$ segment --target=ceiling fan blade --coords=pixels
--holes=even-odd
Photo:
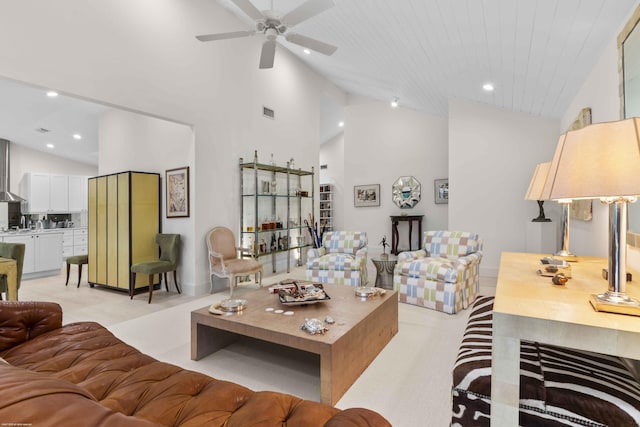
[[[275,40],[268,40],[263,43],[260,60],[259,68],[264,69],[273,68],[275,54],[276,44]]]
[[[294,33],[288,33],[285,35],[285,39],[290,42],[313,50],[328,56],[332,55],[337,49],[337,47],[321,41],[300,34]]]
[[[218,40],[229,39],[249,36],[254,35],[256,31],[237,31],[233,32],[230,32],[214,34],[202,35],[196,36],[197,39],[203,42]]]
[[[309,0],[285,15],[282,20],[288,27],[292,27],[299,23],[308,19],[334,6],[335,5],[334,0]]]
[[[260,20],[264,19],[263,14],[252,4],[250,0],[230,0],[247,15],[254,20]]]

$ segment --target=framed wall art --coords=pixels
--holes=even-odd
[[[436,179],[434,182],[434,195],[436,204],[447,204],[449,197],[449,188],[448,179]]]
[[[180,167],[182,168],[171,169],[166,171],[165,179],[166,187],[166,218],[189,217],[189,167]]]
[[[380,184],[374,184],[370,185],[362,185],[354,186],[354,207],[361,207],[380,206]]]

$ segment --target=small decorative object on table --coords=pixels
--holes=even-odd
[[[322,284],[316,283],[312,283],[304,285],[300,285],[295,281],[293,281],[294,289],[288,288],[278,289],[279,302],[285,305],[303,305],[316,303],[329,300],[330,298],[324,290]]]
[[[356,287],[355,290],[355,295],[362,298],[369,298],[377,296],[386,294],[386,290],[384,289],[379,288],[375,287]]]
[[[247,304],[247,300],[243,299],[226,299],[211,305],[208,311],[213,314],[221,314],[228,313],[241,312],[245,308]]]
[[[305,317],[305,321],[301,328],[301,329],[307,331],[308,333],[313,335],[318,334],[323,334],[328,331],[321,320],[314,318],[309,319]]]
[[[564,285],[567,283],[568,279],[563,273],[557,273],[552,279],[552,283],[555,285]]]
[[[381,244],[383,248],[383,252],[380,256],[380,259],[385,260],[389,259],[388,258],[388,254],[386,252],[386,247],[389,246],[389,245],[386,240],[386,236],[383,236],[381,241],[380,244]]]
[[[564,260],[559,259],[555,258],[546,257],[539,260],[541,261],[539,267],[540,267],[537,271],[539,275],[549,277],[554,277],[556,274],[561,273],[568,278],[572,278],[572,271],[571,264]]]

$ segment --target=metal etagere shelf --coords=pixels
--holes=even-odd
[[[275,274],[279,254],[286,254],[286,271],[290,272],[291,262],[291,254],[295,253],[299,264],[302,258],[302,249],[310,246],[305,219],[313,213],[315,195],[314,188],[314,168],[309,171],[293,168],[292,161],[286,162],[286,166],[279,166],[275,164],[259,163],[256,150],[253,162],[246,162],[240,157],[240,224],[239,243],[240,247],[251,248],[255,258],[271,255],[272,269]]]

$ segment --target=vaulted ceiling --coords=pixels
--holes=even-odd
[[[501,108],[543,117],[559,117],[566,109],[608,43],[612,43],[638,0],[336,0],[334,7],[293,27],[292,31],[335,45],[339,49],[331,56],[303,53],[301,47],[279,38],[279,49],[289,49],[312,68],[349,93],[387,102],[396,96],[402,106],[437,115],[447,115],[447,101],[452,98],[469,99]],[[55,154],[92,164],[97,164],[97,118],[105,107],[69,98],[57,109],[41,93],[9,82],[0,84],[0,137],[44,151],[43,136],[34,129],[49,128],[62,138],[56,142]],[[304,0],[251,0],[258,10],[275,10],[284,14],[302,4]],[[238,16],[237,30],[253,29],[253,23],[229,0],[216,0]],[[324,127],[334,126],[339,113],[332,117],[331,105],[323,105]],[[82,151],[76,141],[67,136],[74,132],[85,133]],[[495,90],[488,93],[481,88],[484,83],[493,83]],[[323,129],[323,139],[335,131]],[[235,40],[219,40],[212,43],[235,43]],[[208,28],[212,34],[223,29]],[[256,68],[259,53],[256,49]]]
[[[425,112],[446,115],[449,98],[464,98],[506,109],[546,117],[559,117],[565,110],[607,44],[614,40],[637,0],[336,0],[334,7],[294,27],[294,31],[337,46],[338,50],[330,57],[317,54],[305,55],[299,47],[286,41],[282,43],[316,70],[330,79],[347,92],[383,100],[398,97],[401,105]],[[285,13],[303,2],[297,0],[251,0],[261,10],[273,7]],[[229,0],[217,0],[239,15],[244,16]],[[488,82],[493,83],[495,90],[490,94],[481,87]]]

